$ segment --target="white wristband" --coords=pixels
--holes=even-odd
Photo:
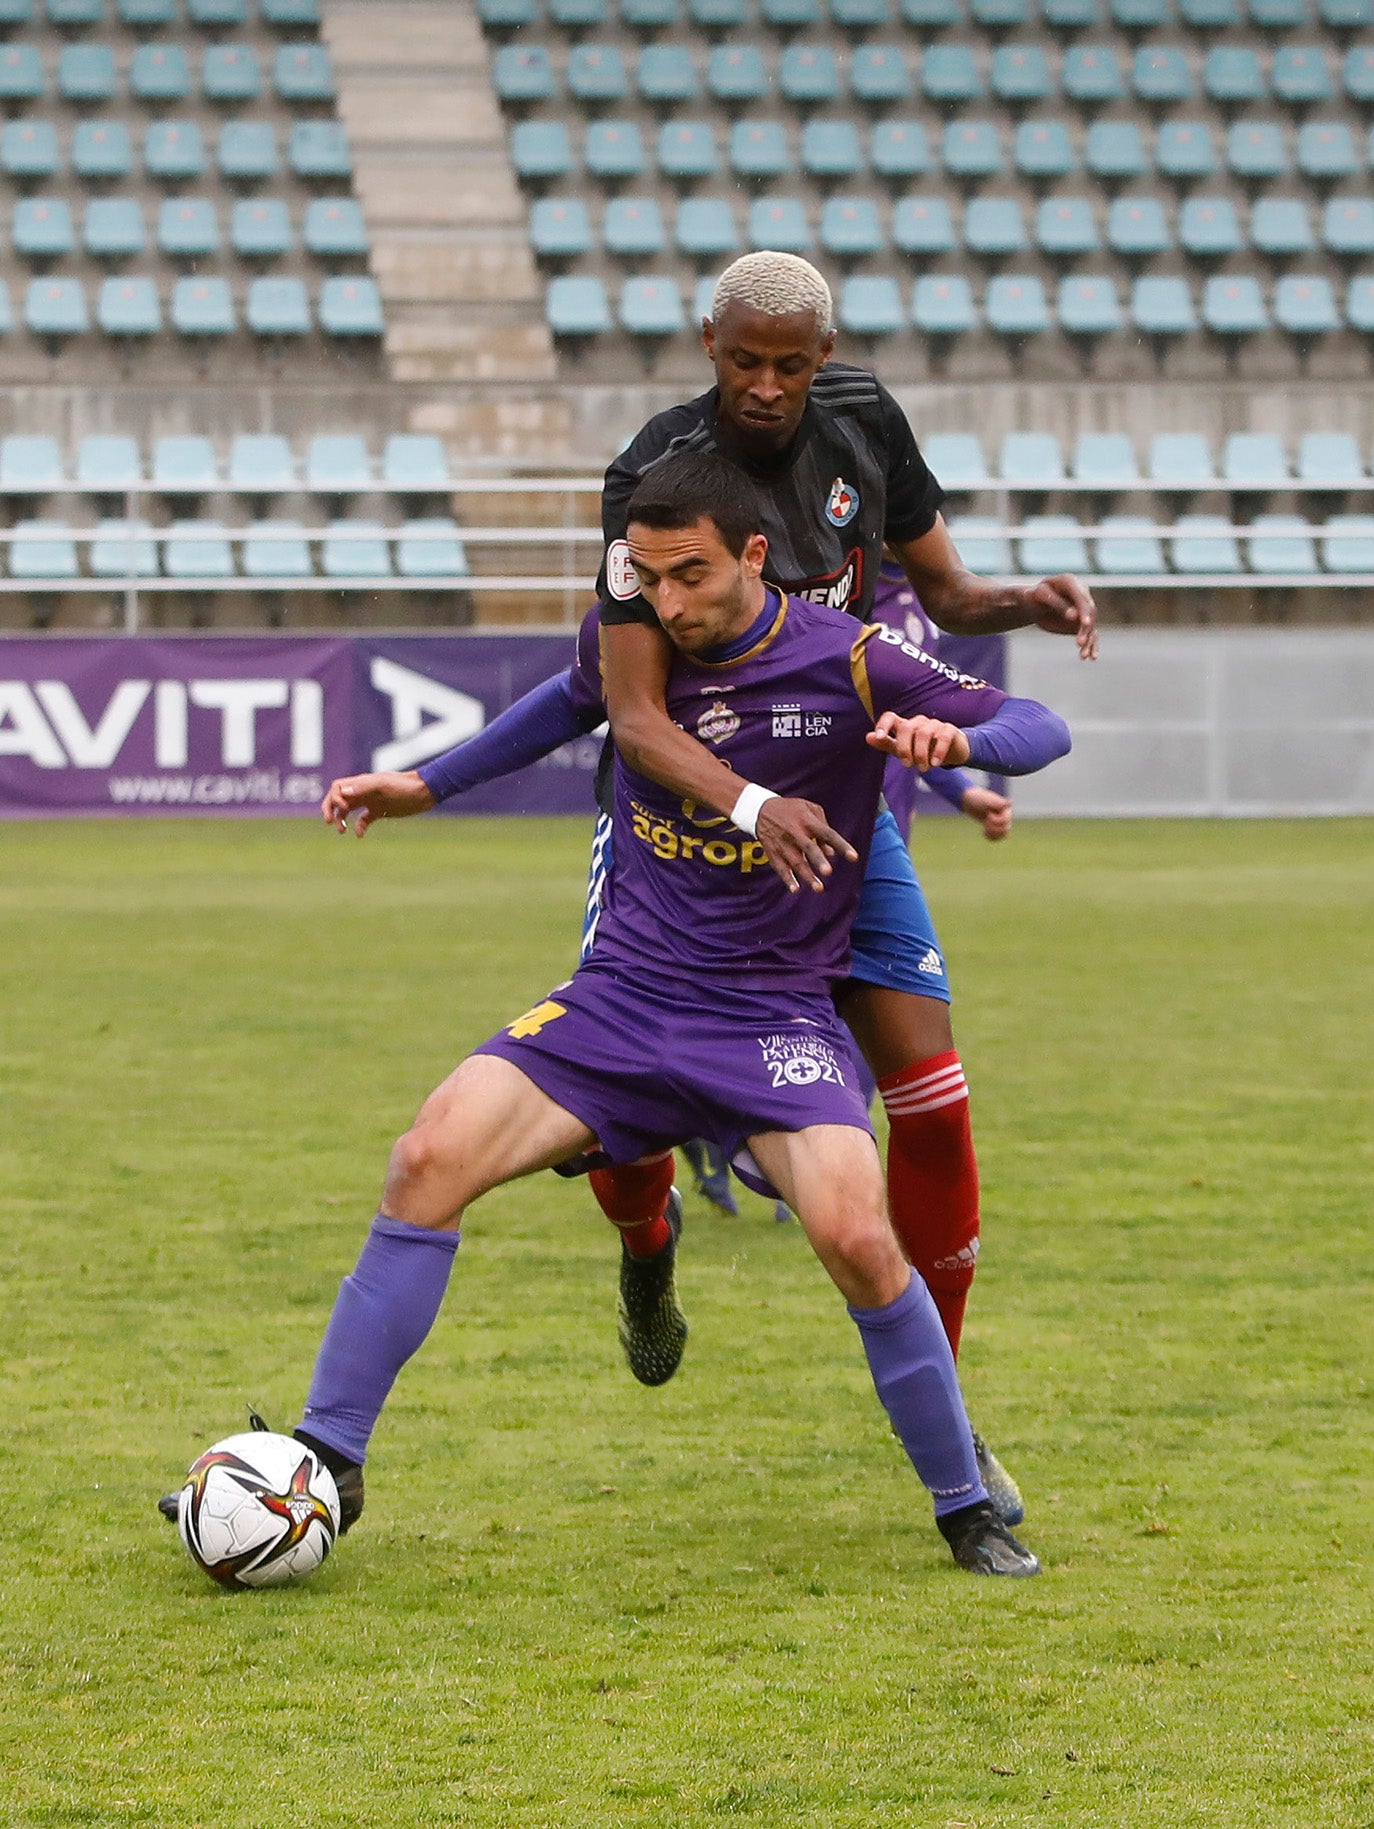
[[[731,822],[750,837],[756,837],[758,814],[768,800],[778,797],[774,791],[766,789],[754,783],[749,783],[743,789],[730,816]]]

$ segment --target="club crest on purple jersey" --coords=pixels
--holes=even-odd
[[[838,528],[846,527],[858,513],[860,502],[858,491],[841,477],[836,477],[832,483],[825,507],[825,516],[832,525]]]
[[[724,700],[718,699],[697,719],[696,730],[699,740],[708,743],[721,743],[740,729],[740,718]]]

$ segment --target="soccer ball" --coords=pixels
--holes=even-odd
[[[232,1435],[209,1448],[191,1466],[177,1504],[180,1539],[195,1562],[216,1581],[231,1589],[276,1587],[302,1579],[320,1565],[332,1547],[339,1530],[340,1510],[333,1476],[310,1449],[293,1438],[267,1431]]]

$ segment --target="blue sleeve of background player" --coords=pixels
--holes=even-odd
[[[946,801],[957,810],[961,810],[962,799],[968,789],[977,785],[969,774],[961,768],[936,768],[928,771],[923,777],[926,787]]]
[[[593,708],[576,689],[572,669],[540,684],[495,719],[476,736],[417,769],[437,803],[528,766],[599,725],[605,717],[599,703]]]

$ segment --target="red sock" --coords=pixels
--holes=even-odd
[[[888,1186],[893,1225],[907,1255],[930,1289],[956,1357],[979,1246],[979,1180],[971,1130],[966,1080],[957,1052],[951,1049],[882,1078],[878,1085],[889,1120]]]
[[[654,1162],[619,1165],[591,1171],[588,1178],[596,1198],[608,1220],[617,1227],[630,1255],[641,1259],[654,1256],[668,1244],[672,1234],[664,1212],[674,1178],[674,1159],[671,1151]]]

